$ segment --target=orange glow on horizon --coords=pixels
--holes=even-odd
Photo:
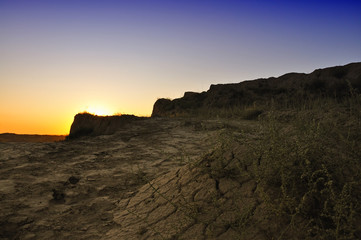
[[[29,115],[20,113],[15,115],[4,115],[0,117],[0,133],[30,134],[49,135],[65,135],[69,134],[70,127],[73,120],[73,116],[61,116],[60,114],[49,116],[40,116],[35,114]]]
[[[80,105],[71,107],[63,106],[55,108],[50,107],[46,109],[39,108],[34,110],[30,108],[23,109],[23,111],[18,111],[19,106],[15,106],[11,109],[9,104],[7,108],[0,106],[0,133],[30,134],[51,135],[68,135],[75,115],[79,113],[86,112],[100,116],[106,116],[128,114],[132,114],[138,116],[145,116],[149,117],[150,115],[149,109],[141,107],[135,107],[123,108],[117,111],[118,108],[109,104],[103,103],[105,104],[98,103],[100,104],[93,104],[88,107],[85,107]]]

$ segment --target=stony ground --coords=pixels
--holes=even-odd
[[[231,191],[233,182],[226,183],[227,179],[215,180],[212,175],[202,171],[208,167],[194,168],[190,166],[212,150],[218,144],[219,136],[230,123],[210,121],[149,119],[137,122],[114,134],[62,142],[46,143],[0,143],[0,239],[166,239],[170,238],[193,239],[213,238],[232,239],[237,235],[227,222],[232,222],[234,217],[234,207],[240,206],[227,200],[229,194],[241,194],[252,195],[255,183],[245,177],[244,184],[236,192]],[[211,198],[216,194],[222,194],[222,202],[212,203]],[[242,205],[253,209],[255,197],[249,196],[252,201]],[[225,206],[219,211],[215,211],[214,204]]]

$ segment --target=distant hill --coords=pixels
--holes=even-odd
[[[61,141],[65,139],[65,136],[63,135],[36,135],[22,134],[6,133],[2,133],[4,134],[0,134],[0,142],[50,142]]]
[[[339,66],[316,70],[309,74],[299,73],[288,73],[277,78],[273,77],[265,79],[259,79],[231,84],[223,84],[211,85],[209,90],[201,93],[191,92],[186,92],[182,98],[178,98],[173,100],[162,98],[156,101],[153,108],[152,117],[164,117],[187,116],[198,115],[202,112],[214,112],[235,107],[242,107],[256,104],[261,105],[271,102],[285,105],[296,104],[303,101],[323,97],[341,98],[350,95],[350,90],[354,91],[361,92],[361,62],[357,63],[353,63],[343,66]]]

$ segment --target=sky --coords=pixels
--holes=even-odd
[[[154,102],[159,98],[181,98],[185,91],[206,91],[212,83],[234,83],[264,77],[279,76],[289,72],[311,72],[315,69],[361,61],[361,0],[325,1],[280,1],[184,0],[180,1],[170,0],[54,0],[50,1],[30,0],[0,0],[0,133],[7,132],[27,134],[68,134],[75,114],[86,111],[100,115],[119,114],[132,114],[150,117]]]

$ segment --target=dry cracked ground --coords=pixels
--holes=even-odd
[[[248,227],[248,232],[243,231],[243,225],[251,223],[250,215],[256,216],[262,207],[255,193],[256,183],[245,173],[241,181],[233,181],[227,168],[239,160],[241,151],[239,146],[230,151],[218,153],[212,150],[218,145],[222,144],[222,134],[228,131],[236,134],[250,128],[251,122],[232,122],[170,119],[149,119],[130,124],[114,134],[94,137],[85,137],[77,140],[48,143],[0,143],[0,239],[238,239],[242,235],[248,238],[264,238],[262,224],[257,224],[257,229]]]

